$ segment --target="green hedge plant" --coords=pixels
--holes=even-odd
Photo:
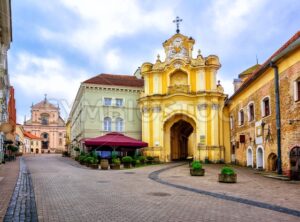
[[[230,167],[226,166],[221,169],[221,174],[226,175],[234,175],[235,173],[235,171]]]
[[[132,161],[133,160],[131,156],[126,156],[122,158],[122,162],[125,163],[126,163],[130,164]]]
[[[194,170],[201,170],[202,168],[202,163],[201,165],[200,161],[193,161],[191,165],[191,168]]]

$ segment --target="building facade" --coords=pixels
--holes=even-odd
[[[217,81],[217,72],[221,65],[217,56],[211,55],[205,57],[201,55],[200,49],[196,58],[192,58],[193,47],[196,40],[178,33],[163,43],[166,56],[165,61],[161,61],[159,55],[155,64],[149,63],[144,63],[141,68],[141,74],[145,82],[144,92],[139,99],[139,104],[142,111],[142,140],[148,143],[149,147],[144,149],[147,155],[157,156],[162,161],[168,162],[169,161],[183,159],[190,157],[204,161],[213,162],[230,162],[229,143],[226,144],[227,138],[229,138],[228,121],[224,121],[224,103],[226,96],[222,87]]]
[[[32,134],[41,139],[41,153],[55,153],[55,152],[59,153],[65,150],[65,142],[66,130],[64,121],[60,115],[60,111],[59,107],[49,102],[45,96],[44,100],[36,104],[31,106],[31,118],[24,122],[24,130]]]
[[[266,61],[262,66],[256,65],[256,67],[242,73],[239,80],[234,82],[239,84],[235,86],[236,91],[227,102],[226,106],[230,114],[230,129],[231,134],[230,139],[231,145],[232,161],[240,165],[271,171],[278,171],[278,157],[281,156],[282,168],[284,174],[288,175],[297,172],[300,180],[300,32],[298,32]],[[278,71],[278,80],[279,86],[278,93],[280,101],[279,105],[276,105],[275,76],[276,71]],[[276,107],[280,111],[279,124],[276,125]],[[281,151],[277,151],[279,146]]]
[[[1,81],[0,88],[0,124],[8,124],[8,107],[9,93],[10,87],[8,70],[7,65],[7,52],[10,48],[10,44],[12,41],[12,34],[11,11],[11,0],[4,0],[0,2],[0,83]],[[6,133],[11,133],[4,130],[1,125],[0,140],[0,164],[4,159],[4,142],[6,139]],[[9,127],[5,127],[6,129]]]
[[[16,134],[15,132],[16,136],[15,134],[16,145],[17,144],[19,148],[19,152],[25,154],[26,152],[26,150],[24,144],[24,130],[22,125],[21,124],[17,124],[16,127]]]
[[[69,116],[70,122],[70,126],[71,142],[74,147],[78,146],[82,148],[84,139],[100,136],[112,131],[121,132],[126,135],[137,139],[141,139],[141,127],[140,112],[137,104],[137,100],[143,88],[144,81],[135,77],[137,76],[101,74],[82,82],[78,91]]]
[[[41,154],[43,150],[42,149],[42,142],[41,138],[34,135],[30,133],[25,131],[24,134],[24,141],[26,154],[27,153]]]

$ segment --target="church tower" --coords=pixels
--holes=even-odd
[[[148,142],[149,146],[145,151],[147,155],[156,156],[162,161],[167,162],[175,160],[185,159],[190,156],[198,160],[214,162],[229,161],[229,151],[226,145],[226,137],[229,138],[229,126],[223,119],[223,113],[224,103],[227,96],[222,87],[216,80],[217,72],[221,65],[217,56],[213,55],[203,57],[199,51],[196,58],[192,57],[193,48],[195,41],[193,38],[182,35],[179,31],[179,27],[177,25],[177,33],[163,43],[166,59],[162,62],[159,56],[154,64],[146,62],[141,66],[141,74],[145,83],[144,92],[139,99],[139,103],[142,113],[142,137],[143,141]]]

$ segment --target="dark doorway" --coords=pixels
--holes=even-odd
[[[290,157],[291,171],[291,179],[294,180],[300,180],[300,147],[298,146],[297,146],[293,148],[290,153]]]
[[[49,147],[49,134],[48,133],[44,133],[40,136],[42,137],[41,148],[44,149],[48,149]]]
[[[271,153],[268,158],[268,170],[271,171],[276,171],[277,169],[277,155],[275,153]]]
[[[171,159],[174,160],[185,160],[188,156],[188,143],[189,137],[193,131],[193,128],[191,124],[183,120],[179,120],[178,122],[174,123],[172,127],[171,128]]]

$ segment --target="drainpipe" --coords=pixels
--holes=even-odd
[[[276,123],[277,141],[277,157],[278,155],[277,162],[277,172],[278,174],[282,174],[282,169],[281,150],[281,130],[280,111],[280,104],[279,85],[279,79],[278,68],[274,62],[270,62],[270,67],[273,68],[274,72],[274,76],[275,94],[275,98],[276,116]]]

